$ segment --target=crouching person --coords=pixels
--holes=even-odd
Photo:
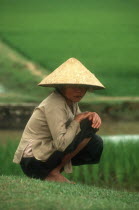
[[[84,96],[87,91],[92,91],[98,89],[103,89],[104,87],[94,75],[88,70],[75,58],[71,58],[64,63],[53,72],[45,78],[42,81],[39,85],[46,87],[55,87],[55,90],[45,99],[35,109],[25,128],[19,145],[15,153],[13,162],[20,163],[23,172],[29,177],[43,180],[61,182],[65,182],[72,183],[61,174],[63,170],[67,173],[72,173],[72,165],[77,166],[85,164],[94,164],[99,162],[103,148],[103,142],[100,136],[96,135],[97,132],[101,125],[101,120],[98,114],[94,112],[86,112],[82,113],[79,108],[78,103]]]

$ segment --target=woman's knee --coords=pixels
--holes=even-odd
[[[91,120],[85,119],[81,121],[80,126],[82,132],[86,133],[90,132],[88,133],[92,133],[92,135],[96,133],[99,129],[95,128],[92,127],[92,122],[90,121]]]
[[[98,135],[95,135],[95,138],[92,138],[92,147],[91,151],[92,149],[92,153],[94,160],[94,162],[97,163],[99,162],[103,151],[103,142],[102,138]]]
[[[103,147],[103,140],[99,135],[95,135],[98,143],[100,147],[104,148]]]
[[[81,130],[85,127],[86,128],[87,127],[91,127],[91,121],[87,119],[85,119],[81,121],[80,126]]]
[[[103,140],[100,136],[95,134],[92,138],[90,142],[91,145],[89,146],[93,146],[92,147],[97,149],[98,148],[100,149],[98,150],[103,150]]]

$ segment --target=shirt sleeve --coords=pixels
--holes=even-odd
[[[64,151],[73,140],[76,135],[80,130],[80,125],[77,121],[73,120],[68,126],[67,128],[66,125],[68,118],[66,110],[62,107],[56,106],[56,107],[48,111],[48,110],[45,111],[46,119],[53,139],[53,145],[56,149],[56,150],[60,151]]]

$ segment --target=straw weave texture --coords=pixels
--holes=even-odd
[[[45,86],[54,87],[58,85],[70,84],[79,85],[83,85],[93,87],[93,89],[103,89],[104,87],[101,83],[95,76],[95,75],[90,72],[81,62],[74,58],[70,58],[50,74],[43,79],[39,84],[39,86]]]

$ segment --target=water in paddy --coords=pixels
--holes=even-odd
[[[108,136],[131,135],[138,136],[138,140],[139,139],[139,135],[138,122],[112,122],[108,121],[110,122],[103,123],[98,133],[99,135],[104,136]],[[22,135],[23,130],[0,130],[0,143],[5,143],[10,140],[15,141],[13,140],[19,141]],[[113,138],[115,138],[114,136]]]

